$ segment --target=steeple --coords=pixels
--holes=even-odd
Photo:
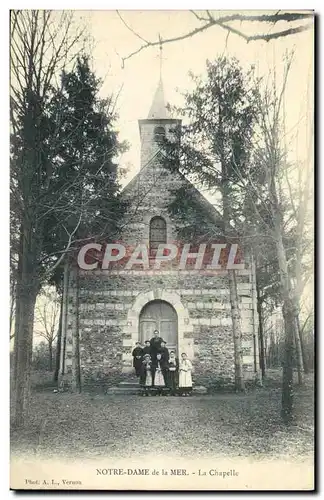
[[[155,92],[151,107],[148,114],[147,118],[139,120],[139,124],[141,143],[141,168],[147,165],[151,159],[155,157],[156,153],[160,150],[165,138],[172,140],[174,139],[173,130],[176,126],[181,126],[181,120],[177,119],[171,117],[166,107],[162,79],[162,40],[160,37],[160,49],[159,53],[160,63],[160,76],[157,88]]]
[[[166,107],[164,95],[164,92],[162,79],[161,76],[152,102],[152,104],[147,118],[150,119],[169,119],[170,117]]]

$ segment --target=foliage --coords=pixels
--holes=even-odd
[[[238,235],[232,226],[239,226],[242,213],[242,193],[239,180],[249,168],[254,123],[257,110],[256,106],[257,92],[256,82],[253,67],[245,73],[235,58],[227,58],[222,56],[212,62],[207,61],[205,78],[190,75],[195,84],[194,91],[184,93],[184,104],[182,108],[171,108],[174,113],[186,120],[180,131],[175,129],[176,141],[172,140],[165,144],[166,157],[166,165],[170,168],[174,167],[175,150],[180,142],[178,150],[180,171],[196,184],[214,194],[221,193],[221,197],[215,198],[222,213],[226,208],[233,234]],[[185,204],[195,201],[192,196],[185,196],[179,191],[174,202],[169,208],[171,213],[181,225],[187,211]],[[219,228],[214,219],[215,235],[219,236]],[[224,207],[224,193],[228,201]],[[178,136],[181,132],[181,142]],[[218,221],[222,220],[221,214]]]
[[[28,405],[30,388],[30,370],[35,302],[42,286],[51,279],[56,285],[60,284],[62,271],[60,265],[76,243],[97,236],[97,231],[109,231],[112,225],[111,209],[115,210],[119,190],[116,157],[123,149],[114,130],[114,110],[109,106],[114,100],[105,101],[99,98],[99,82],[91,71],[88,58],[83,55],[79,43],[84,34],[82,30],[74,30],[72,13],[34,10],[24,11],[18,10],[11,13],[11,151],[11,220],[13,233],[13,253],[16,263],[15,372],[16,392],[16,425],[22,425]],[[72,60],[76,65],[68,71],[67,66]]]
[[[220,188],[224,181],[232,183],[231,194],[235,195],[234,185],[248,167],[250,155],[254,121],[257,110],[256,106],[257,90],[253,67],[244,73],[237,59],[222,56],[211,62],[207,61],[205,78],[191,75],[196,88],[191,92],[186,92],[183,97],[185,102],[182,108],[173,107],[172,111],[181,117],[185,117],[188,123],[183,125],[181,131],[180,166],[182,172],[191,176],[198,184],[210,189]]]
[[[90,67],[90,58],[78,47],[78,42],[83,33],[76,32],[75,38],[69,33],[73,26],[72,19],[65,14],[58,18],[50,11],[31,11],[26,13],[17,11],[12,14],[12,40],[11,131],[11,239],[13,274],[17,266],[19,251],[19,236],[23,226],[29,225],[33,243],[33,266],[38,267],[38,279],[46,281],[75,242],[79,243],[84,238],[91,238],[115,230],[118,217],[114,216],[120,208],[118,201],[120,171],[116,160],[128,145],[119,141],[114,126],[116,118],[116,100],[113,95],[103,100],[99,95],[102,82],[95,75]],[[69,70],[64,67],[69,55],[74,62]],[[23,42],[24,52],[19,52],[19,46]],[[47,51],[48,57],[44,59],[42,51]]]
[[[48,263],[55,254],[60,256],[60,251],[65,248],[72,233],[75,244],[71,244],[70,251],[79,246],[82,241],[91,238],[99,238],[111,233],[115,234],[122,207],[118,195],[120,188],[119,180],[121,173],[115,158],[127,148],[127,144],[118,142],[118,133],[113,129],[116,118],[114,97],[103,99],[99,97],[101,83],[91,70],[89,58],[84,55],[77,58],[75,68],[69,72],[63,71],[61,78],[61,87],[55,95],[52,112],[53,117],[59,116],[60,125],[57,132],[57,141],[59,145],[53,164],[55,172],[53,176],[51,189],[54,197],[52,207],[46,210],[46,240],[43,250],[44,262]],[[58,198],[54,193],[59,193]]]

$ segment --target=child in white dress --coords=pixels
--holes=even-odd
[[[151,390],[153,384],[152,369],[152,364],[151,357],[149,354],[145,354],[143,358],[141,369],[140,383],[144,390],[143,392],[143,396],[149,396],[151,395],[150,388]]]
[[[164,377],[161,364],[162,362],[162,357],[161,353],[157,353],[156,358],[156,360],[154,364],[154,386],[159,396],[163,395],[163,388],[164,390],[166,384],[165,383]]]
[[[184,396],[188,396],[191,394],[192,390],[192,378],[191,374],[192,370],[192,365],[191,361],[187,358],[187,354],[182,352],[181,356],[181,360],[179,366],[179,394]]]

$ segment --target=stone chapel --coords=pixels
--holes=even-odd
[[[75,384],[75,379],[79,379],[81,386],[101,385],[104,389],[133,377],[132,352],[136,341],[144,341],[151,338],[154,330],[158,330],[167,343],[167,347],[175,349],[178,356],[185,351],[193,365],[193,384],[209,387],[231,386],[234,382],[234,358],[233,335],[227,271],[223,269],[213,275],[177,269],[145,270],[102,269],[82,270],[73,261],[65,274],[60,376],[67,384]],[[177,227],[168,210],[175,187],[190,188],[195,196],[201,219],[214,226],[221,227],[221,216],[200,192],[178,170],[170,171],[164,167],[161,155],[161,139],[170,135],[173,127],[182,123],[170,117],[166,108],[162,81],[160,79],[147,119],[139,119],[139,131],[141,143],[141,163],[139,172],[124,189],[122,195],[130,201],[128,210],[132,213],[128,221],[122,228],[119,240],[135,246],[141,242],[155,249],[159,244],[177,241]],[[259,365],[255,273],[252,260],[244,255],[244,269],[235,271],[241,315],[243,368],[245,380],[253,381],[258,377]]]

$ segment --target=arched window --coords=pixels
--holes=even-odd
[[[164,142],[166,135],[165,128],[162,126],[156,126],[154,130],[154,140],[157,144],[161,144]]]
[[[150,224],[149,242],[150,244],[150,251],[156,251],[159,245],[167,243],[167,229],[165,220],[161,217],[155,217],[151,219]]]

